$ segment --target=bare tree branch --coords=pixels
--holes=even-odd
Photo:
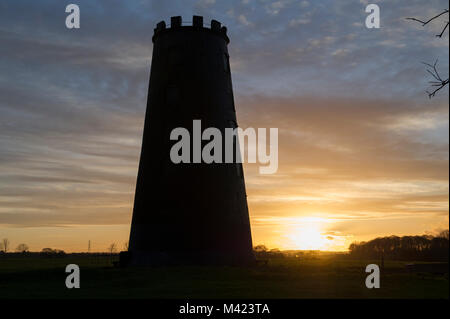
[[[421,62],[428,67],[427,71],[435,80],[429,81],[430,87],[434,89],[431,92],[427,90],[426,92],[430,98],[434,97],[437,92],[446,86],[449,82],[449,78],[443,80],[440,75],[436,67],[438,60],[437,60],[432,64]],[[449,10],[445,9],[440,13],[433,17],[425,21],[415,18],[406,18],[406,20],[410,20],[418,22],[423,26],[449,12]],[[449,26],[449,21],[447,21],[440,34],[435,36],[441,38]]]
[[[449,25],[449,22],[447,22],[447,23],[440,34],[438,35],[435,36],[441,38],[443,34]]]
[[[446,9],[444,11],[433,17],[426,21],[423,21],[419,19],[415,18],[411,18],[411,17],[405,19],[410,20],[416,21],[422,23],[422,26],[424,26],[435,19],[436,19],[442,15],[449,12],[449,11],[450,10]]]
[[[406,18],[406,20],[410,20],[418,22],[422,24],[422,26],[424,26],[428,24],[428,23],[432,21],[449,12],[449,11],[447,8],[440,13],[426,21],[423,21],[419,19],[410,17],[408,18]],[[435,36],[441,38],[443,34],[447,28],[449,24],[448,20],[447,22],[440,34],[439,34]]]
[[[436,67],[438,60],[436,60],[433,65],[425,62],[421,62],[430,68],[426,69],[428,73],[432,75],[435,80],[431,81],[429,81],[430,85],[430,87],[435,88],[432,92],[426,91],[429,97],[429,98],[434,97],[437,92],[446,86],[449,82],[449,78],[443,80],[440,75]]]

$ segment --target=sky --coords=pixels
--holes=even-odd
[[[436,59],[443,77],[448,78],[448,30],[441,39],[434,36],[442,31],[443,19],[423,27],[405,17],[428,18],[448,8],[448,1],[438,0],[361,1],[353,0],[330,1],[258,0],[109,1],[77,0],[70,2],[57,0],[0,0],[0,238],[9,238],[12,249],[24,242],[34,251],[49,247],[72,251],[86,251],[90,239],[92,251],[105,251],[113,241],[121,248],[128,239],[142,135],[151,62],[153,29],[160,20],[169,22],[171,16],[181,15],[186,22],[192,21],[192,15],[203,15],[206,23],[213,18],[227,26],[230,39],[229,50],[237,117],[240,127],[279,127],[279,161],[277,174],[260,176],[257,164],[246,164],[244,168],[253,241],[271,248],[296,249],[346,250],[351,242],[391,235],[434,234],[449,227],[448,140],[449,121],[448,86],[430,100],[425,92],[431,78],[422,62],[433,63]],[[365,27],[367,3],[376,3],[380,6],[381,28],[372,30]],[[65,7],[70,3],[80,5],[81,29],[67,29]]]

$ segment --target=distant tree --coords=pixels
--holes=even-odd
[[[436,261],[447,261],[449,258],[449,245],[448,230],[445,230],[435,237],[427,235],[421,236],[405,236],[401,237],[393,236],[380,238],[376,238],[367,242],[353,243],[349,246],[350,255],[358,258],[377,259],[381,257],[382,259],[401,260],[413,260]]]
[[[26,252],[30,249],[29,248],[26,244],[21,243],[23,244],[19,244],[16,249],[17,252]]]
[[[108,248],[108,252],[111,254],[116,253],[117,251],[117,247],[116,243],[112,243]]]
[[[264,245],[255,245],[257,246],[253,247],[253,251],[256,257],[262,258],[266,258],[270,257],[271,253],[270,253],[268,248]]]
[[[124,244],[124,250],[127,251],[128,251],[129,247],[129,243],[127,240]]]
[[[63,257],[67,254],[62,250],[49,248],[43,248],[40,254],[43,256],[50,257]]]
[[[2,241],[2,250],[6,253],[8,252],[10,244],[9,240],[6,238],[5,237]]]
[[[358,249],[359,246],[357,242],[354,242],[350,244],[348,250],[349,248],[349,252],[351,253],[355,253]]]
[[[49,254],[54,253],[54,250],[50,248],[43,248],[41,252],[42,253],[47,253]]]
[[[437,237],[442,238],[449,240],[449,230],[443,230],[445,231],[441,231]]]
[[[270,250],[268,255],[272,258],[281,258],[285,257],[285,254],[284,253],[279,250],[281,249],[275,248],[274,248]]]
[[[256,246],[254,248],[255,253],[256,252],[267,252],[268,250],[268,248],[264,245],[261,244]]]

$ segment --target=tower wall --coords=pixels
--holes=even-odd
[[[201,17],[194,17],[193,25],[181,26],[181,17],[172,17],[170,29],[162,21],[158,24],[153,37],[153,53],[141,154],[136,189],[129,246],[130,262],[136,265],[210,263],[226,264],[247,263],[253,259],[250,227],[243,171],[240,163],[207,163],[173,164],[170,158],[170,149],[176,141],[170,141],[170,132],[177,127],[185,127],[193,137],[193,120],[201,120],[202,129],[213,127],[220,129],[224,137],[225,128],[237,126],[227,45],[229,41],[225,28],[213,20],[210,28],[204,27]],[[191,139],[191,161],[193,155]]]

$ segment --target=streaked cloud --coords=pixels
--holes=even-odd
[[[279,171],[275,176],[261,176],[252,164],[245,167],[249,205],[255,242],[287,248],[301,240],[294,234],[312,223],[324,239],[324,246],[344,249],[350,240],[366,239],[382,234],[405,234],[432,231],[448,223],[448,89],[430,101],[424,93],[429,77],[420,61],[432,62],[437,58],[443,71],[448,70],[448,32],[444,39],[436,39],[437,23],[424,28],[403,18],[431,16],[449,4],[443,1],[378,1],[382,17],[382,29],[370,31],[364,27],[364,1],[270,1],[266,0],[204,1],[78,1],[82,16],[82,28],[74,32],[64,27],[65,4],[56,0],[15,2],[0,0],[0,235],[7,234],[13,242],[39,237],[47,245],[43,231],[66,236],[65,247],[77,250],[76,240],[68,237],[100,230],[110,241],[114,228],[126,239],[131,214],[145,109],[152,50],[151,36],[156,22],[182,14],[184,21],[191,21],[193,13],[203,15],[206,23],[213,17],[228,26],[234,90],[239,123],[243,127],[278,127],[280,132]],[[291,237],[282,237],[287,227]]]

